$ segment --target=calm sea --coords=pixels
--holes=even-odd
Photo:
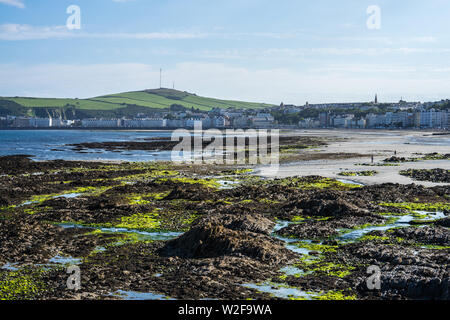
[[[90,150],[96,153],[79,153],[64,145],[86,142],[132,141],[140,141],[146,138],[159,137],[171,137],[171,131],[107,131],[95,130],[91,131],[85,130],[0,130],[0,156],[20,154],[32,155],[34,160],[52,160],[56,159],[73,160],[103,160],[143,161],[170,160],[171,151],[154,152],[150,151],[132,151],[112,152],[100,150]],[[59,151],[51,151],[55,149]]]
[[[89,153],[79,153],[65,145],[88,142],[131,141],[144,141],[144,139],[156,137],[171,137],[171,131],[135,131],[89,130],[0,130],[0,156],[8,155],[21,154],[31,155],[36,160],[52,160],[56,159],[73,160],[140,161],[170,160],[171,156],[171,151],[165,151],[156,152],[150,151],[129,151],[113,152],[101,150],[89,150]],[[405,143],[421,145],[450,146],[450,136],[423,136],[411,135],[413,136],[399,137],[399,140],[391,141],[392,144]],[[384,134],[395,135],[395,133],[381,131],[376,134]]]

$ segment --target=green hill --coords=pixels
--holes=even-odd
[[[102,96],[86,99],[31,98],[27,97],[0,97],[0,115],[19,115],[40,116],[44,117],[49,115],[58,117],[61,113],[67,119],[91,117],[110,117],[131,116],[137,113],[149,113],[163,110],[167,110],[173,105],[183,106],[188,109],[194,108],[204,111],[208,111],[214,108],[228,108],[233,107],[239,109],[259,109],[273,106],[268,104],[226,100],[202,97],[196,95],[191,93],[168,89],[154,89],[142,91],[127,92]]]

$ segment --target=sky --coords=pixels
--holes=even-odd
[[[450,0],[308,0],[57,0],[0,0],[0,96],[16,96],[85,98],[114,93],[159,87],[159,69],[163,69],[163,86],[216,98],[272,103],[298,104],[311,103],[372,101],[376,93],[380,102],[396,102],[402,98],[408,101],[433,101],[450,98]],[[67,28],[77,21],[72,19],[73,11],[67,11],[73,4],[80,9],[80,29]]]

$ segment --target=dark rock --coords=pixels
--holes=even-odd
[[[222,214],[217,215],[208,215],[204,216],[197,221],[194,225],[203,225],[207,224],[216,225],[220,225],[228,229],[236,231],[245,231],[270,235],[275,225],[275,223],[270,220],[259,215],[252,215],[246,214],[240,215]]]
[[[439,182],[450,183],[450,170],[440,169],[441,168],[438,168],[434,169],[411,169],[403,171],[400,172],[400,174],[411,177],[411,178],[415,180],[422,181]]]
[[[440,226],[450,228],[450,217],[448,217],[446,218],[440,219],[435,222],[435,224]]]
[[[183,258],[208,258],[224,256],[246,256],[266,263],[273,264],[285,263],[297,256],[285,248],[282,242],[260,233],[245,231],[247,228],[265,231],[267,227],[255,225],[252,221],[247,223],[241,218],[234,221],[231,217],[217,218],[213,217],[209,219],[207,218],[194,226],[187,232],[178,238],[167,243],[161,251],[164,255],[171,256],[177,256]],[[228,222],[225,224],[240,231],[236,231],[218,223],[222,220]]]
[[[446,246],[450,245],[450,232],[445,227],[437,226],[426,226],[424,227],[418,227],[420,228],[413,227],[401,228],[393,230],[393,236],[402,238],[412,240],[417,243]]]

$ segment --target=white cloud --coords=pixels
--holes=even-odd
[[[105,39],[109,38],[114,39],[127,39],[150,40],[155,40],[159,39],[166,40],[192,39],[205,37],[205,34],[198,33],[176,32],[161,32],[139,33],[92,33],[72,31],[68,30],[65,26],[38,27],[29,25],[19,24],[4,24],[0,26],[0,40],[8,41],[29,40],[59,39],[68,38],[96,38]]]
[[[65,26],[35,26],[24,24],[11,24],[0,24],[0,41],[13,41],[76,38],[115,39],[159,40],[216,39],[235,39],[254,38],[277,39],[286,39],[310,37],[309,35],[300,32],[274,33],[266,33],[262,32],[250,33],[240,32],[236,33],[218,32],[147,32],[129,33],[125,32],[107,33],[100,33],[68,30]],[[289,56],[294,57],[317,54],[338,55],[380,55],[396,53],[410,54],[411,53],[449,53],[450,49],[444,48],[420,48],[408,47],[407,45],[413,43],[425,44],[436,43],[436,37],[425,36],[423,37],[413,37],[397,39],[385,38],[386,37],[360,38],[354,37],[340,38],[341,41],[346,41],[359,42],[366,41],[383,43],[384,47],[370,47],[364,46],[360,48],[352,46],[348,46],[343,48],[309,48],[287,49],[280,48],[272,49],[258,50],[258,55],[248,51],[247,54],[260,57],[268,57],[278,55]],[[212,56],[217,55],[227,57],[222,53],[209,52],[208,54]],[[14,2],[17,0],[0,0],[1,3]],[[239,52],[234,51],[233,58],[239,58]],[[318,40],[326,40],[328,39],[312,36]],[[127,2],[131,0],[113,0],[120,2]]]
[[[245,37],[268,38],[283,39],[295,37],[295,34],[271,33],[222,33],[180,32],[150,32],[128,33],[124,32],[116,33],[93,33],[81,31],[72,31],[67,29],[66,26],[35,26],[24,24],[4,24],[0,26],[0,40],[8,41],[23,40],[61,39],[62,38],[93,38],[106,39],[110,38],[119,39],[127,39],[150,40],[158,39],[175,40],[184,39],[209,38],[224,38],[235,39],[238,37]]]
[[[25,8],[25,5],[22,0],[0,0],[0,4],[1,3],[8,5],[14,6],[20,8]]]
[[[407,54],[420,53],[437,54],[450,53],[450,48],[422,48],[400,47],[375,47],[371,48],[318,48],[282,49],[277,48],[264,50],[260,53],[264,56],[276,56],[276,55],[292,57],[304,56],[327,55],[340,55],[345,56],[360,55],[375,56],[391,54]]]
[[[394,57],[418,54],[439,55],[450,54],[450,48],[426,48],[404,47],[393,48],[388,47],[346,48],[341,48],[326,47],[322,48],[278,48],[256,49],[238,49],[216,50],[200,50],[190,54],[199,59],[216,59],[222,61],[229,61],[250,60],[251,62],[260,61],[273,61],[277,62],[281,61],[285,64],[290,63],[310,65],[314,63],[326,63],[340,57],[347,59],[354,57],[359,57],[368,58],[386,56],[387,58]],[[177,51],[172,51],[171,54],[176,55]]]
[[[252,37],[255,38],[282,39],[297,37],[299,34],[283,33],[228,33],[224,32],[220,33],[186,32],[152,32],[128,33],[124,32],[118,33],[94,33],[79,31],[76,32],[68,30],[65,26],[35,26],[23,24],[4,24],[0,26],[0,40],[10,40],[8,41],[21,40],[52,39],[69,38],[97,38],[104,39],[108,38],[127,39],[145,39],[149,40],[154,39],[183,39],[206,38],[232,39]]]
[[[420,36],[398,37],[374,36],[370,36],[363,37],[355,36],[337,37],[333,38],[321,37],[314,36],[314,38],[321,40],[334,41],[338,40],[340,41],[355,42],[362,43],[360,42],[377,43],[389,46],[398,45],[413,44],[411,43],[426,44],[439,42],[437,38],[433,36]]]
[[[43,27],[34,27],[29,25],[17,24],[4,24],[0,26],[0,40],[10,41],[19,40],[34,40],[54,38],[60,38],[69,37],[70,33],[65,26]]]

